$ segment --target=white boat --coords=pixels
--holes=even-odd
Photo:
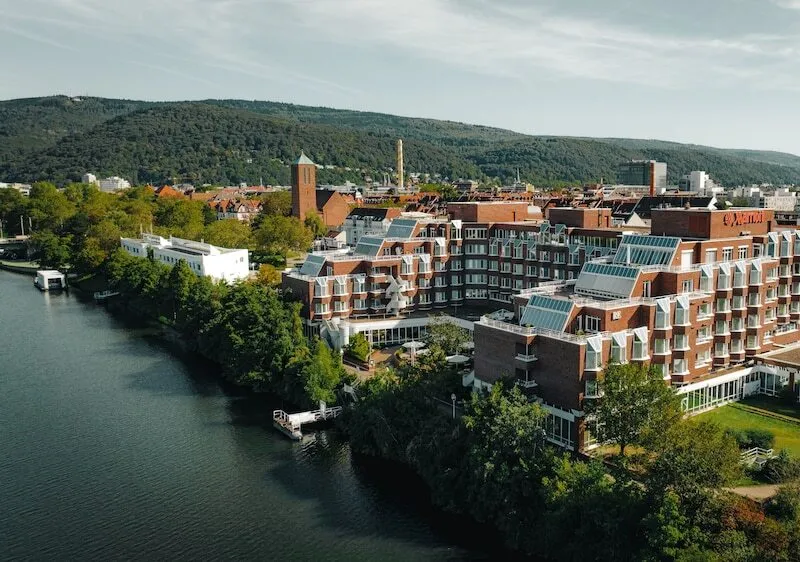
[[[34,285],[42,291],[57,290],[66,290],[67,286],[66,275],[56,270],[38,270],[34,279]]]

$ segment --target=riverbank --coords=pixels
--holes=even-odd
[[[40,269],[38,264],[31,262],[16,262],[0,260],[0,269],[16,273],[35,275],[36,271]]]

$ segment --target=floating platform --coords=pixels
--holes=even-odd
[[[67,284],[66,275],[56,270],[38,270],[34,279],[34,285],[42,291],[57,290],[65,290],[68,288]]]
[[[275,410],[273,413],[273,426],[291,439],[296,440],[301,440],[303,436],[302,431],[302,425],[316,423],[336,418],[342,413],[342,406],[327,408],[322,408],[318,410],[294,413],[290,414],[282,410]]]

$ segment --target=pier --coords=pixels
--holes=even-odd
[[[273,425],[280,431],[293,440],[300,440],[303,436],[301,429],[302,425],[320,422],[336,418],[342,413],[342,407],[338,406],[327,408],[323,406],[321,409],[290,414],[282,410],[275,410],[273,413]]]

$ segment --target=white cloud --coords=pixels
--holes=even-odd
[[[791,10],[800,10],[800,0],[772,0],[773,3],[780,7]]]

